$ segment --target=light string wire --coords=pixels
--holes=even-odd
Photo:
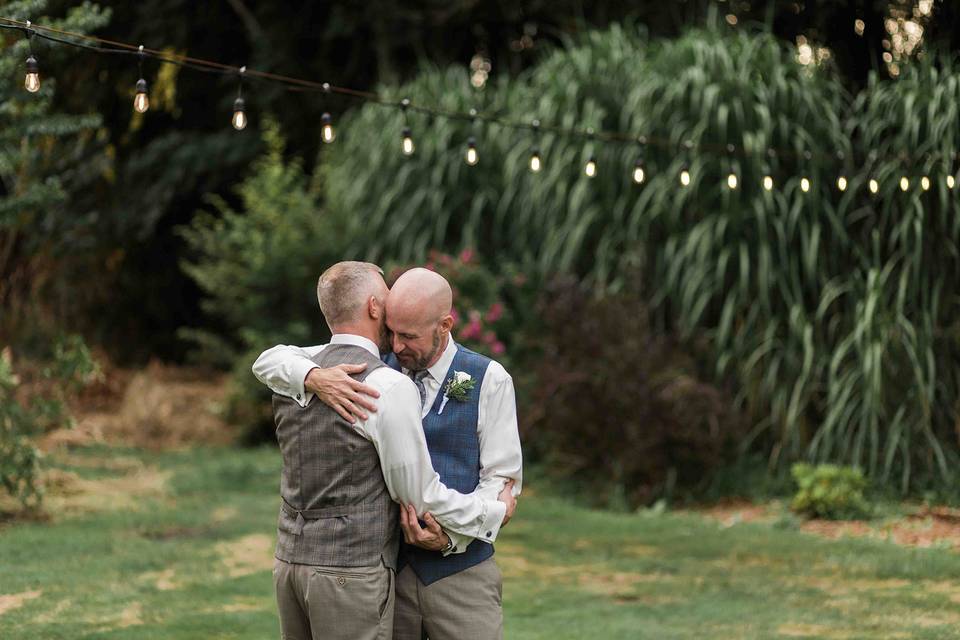
[[[102,54],[138,56],[141,62],[145,58],[202,72],[227,76],[242,76],[246,79],[277,84],[292,92],[321,92],[327,94],[336,94],[399,110],[405,115],[409,112],[419,113],[432,118],[440,118],[473,124],[478,121],[508,129],[533,132],[535,143],[545,133],[582,140],[588,144],[595,141],[629,145],[654,146],[671,151],[683,148],[680,154],[686,157],[695,149],[730,158],[734,155],[752,156],[747,148],[737,147],[731,152],[729,143],[719,143],[683,141],[611,131],[595,131],[589,128],[577,129],[545,124],[535,118],[528,123],[509,120],[487,113],[451,111],[413,103],[409,99],[391,100],[376,93],[285,75],[225,64],[221,62],[153,49],[118,41],[37,24],[0,16],[0,29],[21,30],[29,39],[33,37]],[[794,158],[806,164],[815,156],[809,150],[803,151],[765,147],[768,157]],[[955,160],[958,153],[933,151],[922,156],[928,159]],[[871,154],[866,164],[874,165],[877,157]],[[947,168],[946,174],[953,175],[953,166]],[[831,158],[829,154],[815,154]]]

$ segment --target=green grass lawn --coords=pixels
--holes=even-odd
[[[533,486],[499,541],[497,557],[503,574],[507,639],[608,638],[960,638],[960,554],[940,549],[903,549],[886,542],[863,540],[828,541],[767,524],[742,524],[726,527],[692,514],[622,514],[591,511],[547,495],[542,486]],[[52,490],[48,505],[53,521],[0,524],[0,637],[4,639],[101,638],[173,639],[188,638],[278,638],[271,578],[279,460],[275,450],[206,449],[162,454],[93,447],[53,457],[62,470],[62,488]]]

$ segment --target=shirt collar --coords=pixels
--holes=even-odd
[[[432,378],[441,383],[443,382],[444,378],[451,366],[457,351],[457,346],[452,337],[449,337],[445,348],[441,356],[435,364],[428,368],[428,370]]]
[[[331,345],[336,344],[357,346],[365,349],[373,355],[378,358],[380,357],[379,350],[376,344],[367,338],[352,334],[334,334],[329,341]]]

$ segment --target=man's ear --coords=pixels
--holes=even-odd
[[[450,332],[454,324],[454,320],[452,315],[448,314],[440,322],[439,326],[442,332]]]
[[[371,318],[376,320],[380,318],[382,313],[382,308],[380,304],[375,296],[370,296],[367,301],[368,313]]]

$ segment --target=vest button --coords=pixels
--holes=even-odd
[[[455,545],[451,550],[452,553],[457,553],[458,549]]]
[[[487,538],[490,538],[492,536],[492,532],[489,531],[485,534]]]
[[[346,580],[343,576],[339,576],[337,579],[337,581],[340,586],[344,586],[346,582]]]

